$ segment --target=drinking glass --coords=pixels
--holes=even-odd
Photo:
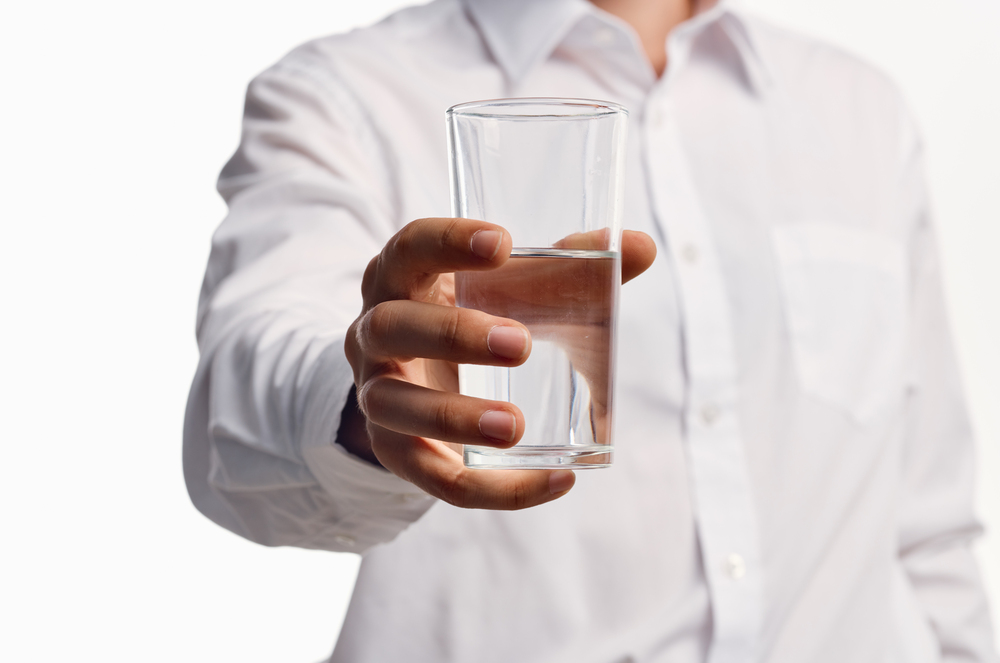
[[[531,333],[533,347],[524,365],[513,368],[473,365],[459,365],[460,393],[513,403],[523,412],[527,428],[520,442],[508,449],[465,445],[464,464],[478,468],[608,467],[613,461],[612,428],[616,329],[620,273],[622,197],[627,111],[617,104],[602,101],[548,98],[524,98],[471,102],[452,107],[447,114],[453,216],[484,220],[506,228],[514,243],[510,259],[499,269],[481,272],[458,272],[455,276],[456,305],[520,321]]]

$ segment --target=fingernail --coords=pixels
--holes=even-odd
[[[503,235],[500,231],[492,230],[482,230],[476,232],[472,237],[470,243],[470,248],[474,254],[484,259],[491,260],[499,250]]]
[[[550,494],[558,494],[569,490],[575,484],[575,473],[569,470],[560,470],[550,473],[549,486]]]
[[[487,411],[481,417],[479,421],[479,428],[482,435],[489,438],[511,442],[513,441],[516,431],[516,419],[512,414],[502,411]]]
[[[487,340],[488,349],[498,357],[506,359],[518,359],[523,356],[527,348],[527,337],[524,331],[520,328],[504,326],[495,326],[490,331]]]

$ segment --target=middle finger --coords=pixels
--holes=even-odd
[[[508,366],[517,366],[525,361],[531,350],[531,337],[526,327],[516,321],[490,315],[481,311],[406,300],[392,300],[375,305],[363,318],[358,339],[368,356],[402,359],[418,357],[463,363]]]

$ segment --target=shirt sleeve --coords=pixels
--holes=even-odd
[[[938,640],[943,662],[997,662],[987,601],[971,545],[982,532],[973,510],[975,473],[973,437],[964,402],[962,384],[952,348],[934,228],[929,217],[922,154],[916,132],[909,129],[900,205],[913,226],[911,253],[911,388],[907,413],[900,506],[899,558],[922,610]],[[908,120],[902,124],[908,128],[913,126]]]
[[[200,359],[188,402],[184,433],[184,470],[189,493],[196,507],[216,523],[261,544],[361,552],[396,535],[425,512],[433,500],[410,483],[355,457],[334,443],[353,378],[343,347],[347,328],[361,310],[360,282],[366,265],[396,230],[397,218],[384,145],[353,96],[311,46],[297,50],[249,84],[241,144],[221,175],[218,186],[229,207],[229,214],[215,233],[199,305],[197,331]]]

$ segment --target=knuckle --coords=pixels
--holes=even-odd
[[[356,342],[353,341],[353,334],[349,333],[344,343],[345,355],[352,370],[355,384],[360,384],[365,368],[366,363],[364,356]]]
[[[356,346],[356,353],[363,356],[373,354],[373,339],[371,325],[371,317],[370,312],[360,318],[356,323],[353,330],[353,337],[351,345]]]
[[[392,306],[387,303],[380,303],[371,309],[366,315],[361,327],[363,331],[363,338],[370,344],[379,345],[381,340],[392,334],[398,323],[398,321]]]
[[[461,309],[450,309],[441,321],[441,327],[439,336],[444,349],[450,352],[458,349],[463,319],[462,320]]]
[[[453,433],[457,427],[459,416],[449,399],[443,399],[441,403],[435,408],[434,415],[434,421],[435,429],[440,433]]]
[[[404,319],[395,303],[390,301],[381,303],[372,308],[361,320],[358,326],[357,342],[369,356],[384,358],[395,354],[393,349],[395,341],[400,337],[402,329],[405,325]]]
[[[355,322],[352,330],[349,330],[348,338],[351,339],[351,344],[359,355],[369,352],[370,322],[369,315],[365,314]]]
[[[391,413],[397,410],[396,385],[399,380],[399,365],[393,361],[371,364],[366,371],[367,377],[359,384],[356,379],[356,396],[359,408],[368,420],[376,422],[383,422],[392,417]]]
[[[360,318],[349,326],[344,342],[345,355],[350,365],[356,369],[360,360],[360,346],[358,337],[359,329],[361,325]]]
[[[455,473],[441,479],[438,486],[439,498],[453,506],[460,507],[465,507],[468,503],[468,492],[465,486],[461,480],[461,473]]]
[[[361,385],[357,388],[356,395],[358,406],[361,411],[370,422],[373,418],[371,413],[380,412],[380,399],[378,395],[378,390],[374,381],[368,381]]]
[[[371,259],[366,267],[362,280],[361,291],[363,300],[367,303],[375,293],[379,275],[379,270],[381,262],[381,253]]]
[[[390,239],[380,255],[380,269],[386,273],[385,279],[388,287],[388,299],[412,299],[415,293],[431,286],[438,274],[432,269],[428,270],[426,264],[431,257],[426,254],[430,244],[424,224],[420,221],[414,221],[406,226]]]
[[[511,481],[507,487],[504,495],[506,507],[512,510],[517,510],[525,508],[529,505],[529,494],[524,484],[519,481]]]
[[[446,250],[454,248],[459,234],[460,226],[460,221],[457,219],[451,219],[446,225],[439,237],[439,240],[441,248]]]
[[[411,222],[405,226],[390,239],[383,252],[383,257],[385,258],[406,256],[411,252],[419,226],[416,222]]]

